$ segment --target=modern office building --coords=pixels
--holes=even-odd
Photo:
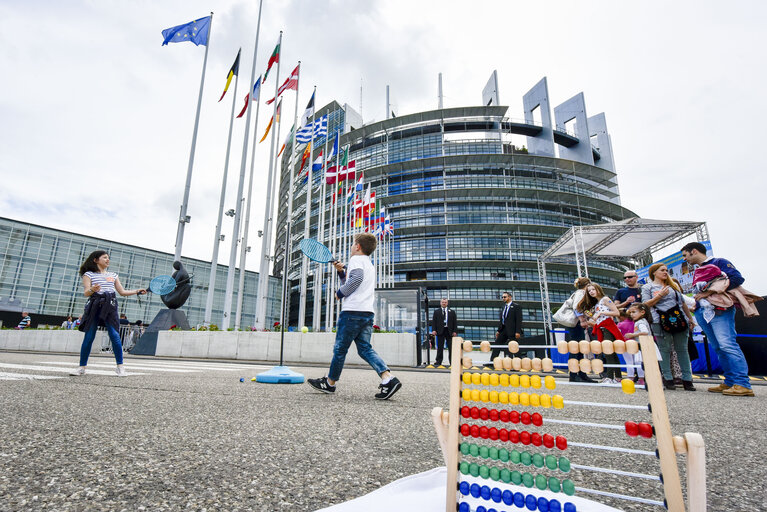
[[[395,225],[392,256],[395,288],[424,287],[433,303],[446,296],[457,313],[462,334],[469,339],[491,339],[497,325],[502,291],[510,291],[522,307],[526,335],[542,334],[542,315],[536,258],[570,226],[605,223],[637,216],[621,205],[612,148],[604,114],[588,117],[582,92],[554,108],[552,114],[545,77],[522,97],[523,119],[509,119],[507,106],[499,106],[497,88],[482,102],[488,106],[447,108],[404,115],[350,129],[340,105],[333,101],[322,110],[333,115],[329,132],[331,141],[335,127],[346,127],[339,143],[350,148],[350,158],[373,189]],[[294,217],[290,276],[292,324],[296,319],[301,263],[298,242],[302,239],[307,185],[302,171],[295,176]],[[569,296],[576,273],[575,265],[552,265],[547,269],[551,303],[561,302]],[[590,277],[611,292],[620,284],[622,264],[589,263]],[[275,273],[281,275],[287,203],[280,202]],[[320,196],[313,192],[310,236],[316,237]],[[284,159],[280,197],[287,198],[288,164]],[[312,283],[310,279],[306,325],[311,325]],[[325,142],[315,144],[312,161]],[[319,174],[313,181],[319,191]],[[324,199],[330,204],[331,188]]]
[[[78,269],[89,253],[98,249],[106,250],[111,257],[110,270],[117,272],[124,287],[128,289],[148,286],[151,279],[157,276],[172,273],[173,254],[36,225],[0,217],[0,311],[29,311],[33,316],[42,315],[48,317],[72,315],[76,317],[82,313],[85,301]],[[182,262],[192,276],[192,294],[182,308],[192,326],[203,323],[211,263],[204,261],[182,257]],[[132,322],[140,319],[147,325],[161,308],[165,308],[159,297],[149,294],[141,298],[141,304],[135,296],[119,298],[120,311]],[[246,271],[242,321],[243,326],[254,325],[256,293],[259,275],[255,272]],[[213,323],[221,324],[227,270],[225,266],[218,264],[213,309]],[[268,325],[279,319],[279,280],[270,277],[267,315]]]

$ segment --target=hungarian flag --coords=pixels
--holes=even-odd
[[[265,82],[270,70],[274,64],[279,62],[280,50],[280,42],[278,42],[274,50],[269,59],[267,69],[264,75],[264,80]],[[281,38],[277,41],[281,41]]]
[[[227,76],[226,85],[221,97],[218,101],[220,102],[224,97],[232,80],[233,76],[238,75],[239,65],[240,59],[241,49],[240,49],[232,66]]]
[[[281,96],[284,91],[292,89],[293,90],[297,90],[298,86],[299,71],[300,63],[292,72],[290,76],[286,80],[279,88],[277,93],[277,97]],[[271,104],[275,99],[274,97],[266,102],[266,104]]]
[[[245,114],[249,104],[249,100],[252,96],[253,101],[258,101],[260,96],[261,77],[259,77],[253,87],[252,95],[251,93],[246,94],[245,102],[244,106],[240,113],[235,117],[240,118]]]
[[[276,113],[270,120],[265,132],[262,138],[259,142],[259,143],[263,142],[266,138],[272,126],[273,122],[274,122],[278,123],[280,118],[281,108],[281,104],[282,102],[280,101],[277,106]]]

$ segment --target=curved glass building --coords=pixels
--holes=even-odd
[[[606,223],[637,216],[621,206],[609,135],[603,114],[587,118],[582,93],[554,108],[554,123],[549,108],[545,77],[523,97],[524,120],[510,119],[505,106],[447,108],[397,117],[359,127],[350,126],[348,105],[344,110],[335,102],[322,109],[332,114],[328,133],[341,130],[340,146],[349,146],[350,156],[393,222],[395,230],[391,245],[393,288],[425,288],[433,306],[444,296],[457,313],[460,333],[468,339],[492,339],[497,326],[503,291],[510,291],[523,308],[525,335],[543,334],[537,257],[570,226]],[[292,326],[296,323],[302,258],[297,246],[303,234],[307,182],[303,182],[305,171],[296,175],[295,211],[290,276]],[[551,303],[563,302],[573,290],[572,284],[577,275],[575,265],[546,265]],[[624,268],[617,264],[589,263],[590,277],[611,292],[618,286]],[[283,253],[286,204],[280,205],[275,273],[281,274]],[[310,224],[312,237],[317,236],[321,194],[314,193]],[[280,197],[287,197],[288,166],[283,164]],[[306,325],[312,325],[312,279],[309,285]],[[326,205],[331,203],[332,186],[326,192]],[[314,176],[315,190],[319,190],[321,176]],[[325,140],[315,143],[317,156]]]

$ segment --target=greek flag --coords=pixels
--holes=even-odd
[[[314,121],[313,134],[314,140],[324,136],[327,136],[328,130],[328,116],[326,115]],[[296,141],[299,143],[309,143],[312,139],[312,128],[311,123],[305,126],[296,132]]]

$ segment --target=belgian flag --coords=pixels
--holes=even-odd
[[[241,49],[240,49],[232,66],[228,74],[226,83],[225,88],[219,101],[219,102],[223,99],[234,76],[238,74],[240,58]]]

